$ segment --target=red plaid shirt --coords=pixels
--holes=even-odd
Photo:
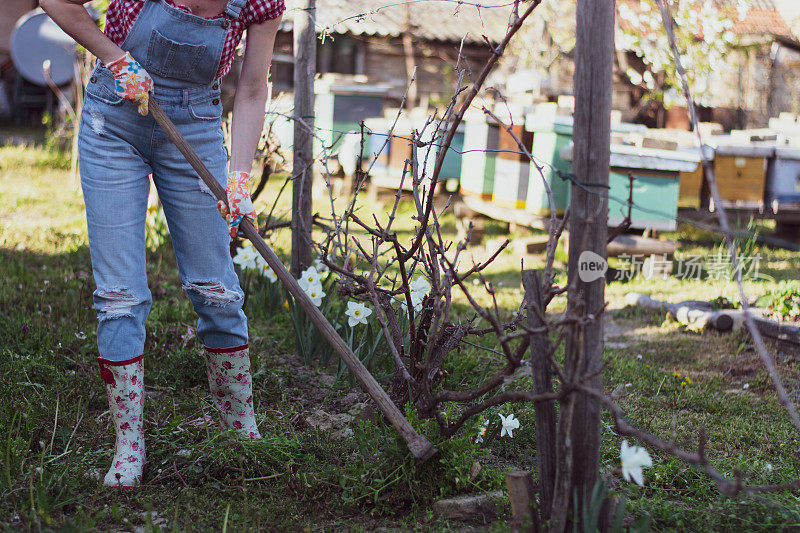
[[[250,25],[259,24],[278,17],[285,11],[284,0],[248,0],[238,19],[232,21],[225,43],[216,77],[218,79],[228,73],[234,58],[234,52],[240,41],[243,33]],[[116,45],[121,45],[130,31],[146,0],[111,0],[107,13],[105,33]],[[190,12],[187,7],[176,4],[174,0],[164,0],[171,5],[186,12]],[[228,15],[220,14],[210,18],[216,18]]]

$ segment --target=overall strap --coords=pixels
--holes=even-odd
[[[234,19],[238,19],[242,10],[245,6],[248,0],[229,0],[229,1],[226,7],[225,13],[229,16]]]

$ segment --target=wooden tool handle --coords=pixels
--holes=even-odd
[[[243,219],[240,225],[240,229],[266,261],[289,292],[331,345],[336,353],[347,366],[370,397],[374,400],[381,411],[398,431],[407,443],[409,449],[416,459],[421,462],[433,456],[437,451],[425,437],[416,432],[384,390],[305,293],[274,252],[266,243],[249,220]],[[202,161],[155,100],[151,98],[149,104],[150,113],[216,197],[227,205],[227,196],[225,190],[214,177]]]

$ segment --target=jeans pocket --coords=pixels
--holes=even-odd
[[[219,120],[222,115],[223,108],[219,97],[215,97],[214,99],[207,101],[191,103],[188,106],[190,115],[194,119],[204,121],[212,121]]]
[[[116,92],[115,83],[113,78],[109,79],[104,76],[93,74],[89,82],[86,87],[85,92],[87,99],[92,99],[109,105],[116,106],[121,104],[125,99]]]
[[[166,37],[157,30],[153,30],[148,47],[145,67],[147,71],[162,77],[183,80],[189,80],[195,76],[198,63],[205,52],[207,46],[176,42]]]

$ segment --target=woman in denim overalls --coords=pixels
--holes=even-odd
[[[41,0],[42,7],[68,33],[100,59],[88,83],[80,127],[79,154],[92,264],[97,287],[93,297],[99,321],[97,332],[100,372],[106,386],[116,434],[115,455],[103,482],[108,486],[131,487],[140,484],[145,458],[143,423],[143,372],[144,324],[151,305],[145,266],[145,220],[151,173],[166,215],[183,285],[198,315],[197,335],[203,345],[212,397],[220,413],[221,424],[251,438],[260,438],[253,414],[247,324],[242,308],[243,297],[229,252],[229,237],[242,219],[255,217],[246,184],[264,117],[267,73],[283,2],[273,18],[251,25],[234,107],[230,171],[223,142],[219,72],[231,25],[237,22],[249,0],[191,0],[183,10],[163,0],[116,0],[118,9],[141,8],[123,42],[119,46],[98,30],[81,5],[88,0]],[[230,212],[218,205],[213,195],[147,111],[150,97],[158,102],[228,193]]]

